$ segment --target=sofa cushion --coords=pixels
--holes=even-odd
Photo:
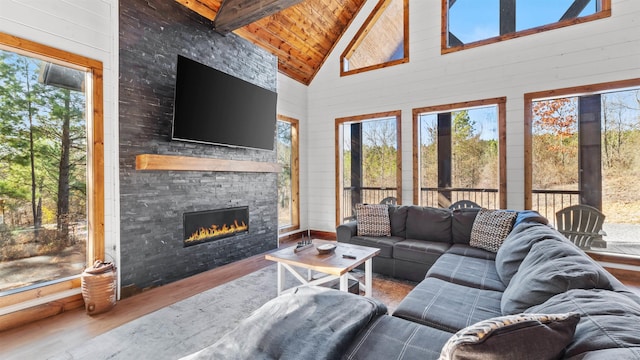
[[[394,258],[404,260],[420,263],[433,264],[451,245],[447,243],[419,240],[407,239],[406,240],[395,243],[393,253]]]
[[[390,236],[391,234],[388,205],[384,204],[356,204],[357,235],[360,236]]]
[[[496,269],[502,281],[508,285],[514,275],[518,270],[519,266],[526,256],[534,243],[549,239],[560,241],[566,241],[566,239],[556,230],[544,225],[533,222],[521,224],[514,228],[502,245],[496,254]]]
[[[628,348],[614,348],[591,351],[587,353],[579,354],[574,356],[568,357],[563,358],[569,360],[608,360],[612,359],[619,360],[635,360],[640,359],[640,347],[632,347]]]
[[[453,243],[465,244],[469,245],[472,228],[476,217],[480,209],[478,208],[462,208],[460,209],[456,209],[452,211],[452,239]]]
[[[640,359],[640,338],[639,334],[640,314],[640,305],[625,295],[611,291],[599,289],[586,290],[582,289],[575,289],[557,295],[551,298],[546,302],[528,309],[526,313],[554,312],[561,312],[574,311],[581,315],[573,340],[568,346],[565,357],[569,358],[574,356],[578,359],[592,359],[587,352],[596,351],[604,357],[593,358],[618,359]],[[601,351],[604,349],[613,349],[609,352]],[[615,352],[614,349],[621,349]]]
[[[384,237],[362,236],[355,236],[344,242],[358,245],[379,248],[381,251],[377,257],[392,258],[393,256],[393,248],[395,244],[406,239],[394,236]]]
[[[461,244],[453,244],[447,251],[447,253],[469,257],[472,257],[482,259],[491,260],[495,260],[496,256],[496,253],[485,250],[467,245]]]
[[[495,269],[495,261],[446,253],[438,259],[438,261],[427,271],[427,276],[441,279],[450,282],[466,286],[498,291],[505,291],[505,286],[500,279]]]
[[[563,355],[564,349],[572,340],[580,316],[576,313],[566,314],[521,314],[498,317],[479,322],[459,331],[449,339],[442,349],[440,360],[467,359],[520,359],[525,360],[556,359]]]
[[[389,206],[389,212],[390,224],[391,236],[406,237],[406,222],[409,206],[404,206]]]
[[[496,252],[502,244],[511,231],[515,220],[518,214],[513,211],[481,209],[478,213],[473,224],[469,244],[474,247],[482,248],[489,251]]]
[[[410,206],[408,210],[406,226],[406,238],[420,240],[443,242],[451,243],[451,210],[428,207]]]
[[[360,333],[342,358],[346,360],[397,359],[437,359],[443,346],[452,335],[451,333],[390,316],[380,316],[365,330]]]
[[[503,294],[501,305],[503,314],[513,314],[521,312],[532,306],[543,303],[553,296],[571,289],[587,289],[598,288],[611,290],[611,286],[607,272],[590,259],[580,250],[570,243],[548,240],[539,242],[533,245],[530,251],[522,262],[518,271],[513,277]]]
[[[496,291],[479,289],[447,282],[443,280],[431,277],[427,277],[414,288],[403,300],[392,315],[446,331],[455,332],[470,325],[482,320],[502,315],[500,308],[500,299],[503,293]]]

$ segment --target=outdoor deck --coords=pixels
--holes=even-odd
[[[451,203],[461,200],[471,200],[483,207],[490,208],[497,208],[498,198],[498,189],[493,189],[421,188],[421,205],[436,207],[441,206],[438,202],[442,200],[441,193],[446,193]],[[606,234],[602,239],[607,242],[607,247],[602,249],[591,249],[595,252],[604,252],[640,256],[640,224],[629,224],[609,223],[605,221],[603,228]],[[534,190],[533,195],[533,208],[544,216],[550,221],[550,225],[555,227],[555,213],[561,209],[579,203],[580,191],[538,190]],[[378,203],[384,198],[396,195],[396,188],[389,188],[364,187],[359,189],[361,202],[366,203]],[[342,213],[346,222],[355,219],[355,214],[353,210],[352,195],[356,188],[345,188],[343,195]]]

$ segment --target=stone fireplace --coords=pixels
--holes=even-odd
[[[177,55],[182,55],[270,90],[277,90],[277,57],[234,34],[222,36],[212,31],[210,21],[174,1],[150,0],[120,1],[119,14],[119,95],[120,244],[121,297],[125,297],[277,248],[278,239],[277,190],[277,174],[273,172],[252,172],[236,165],[247,162],[261,164],[278,162],[275,151],[267,151],[171,141]],[[246,207],[249,214],[245,222],[250,229],[237,235],[216,238],[212,241],[194,242],[199,246],[185,246],[184,213]],[[165,165],[170,159],[149,156],[174,156],[181,165],[193,164],[193,158],[206,165],[189,168],[137,168],[138,157]],[[230,164],[231,168],[212,168],[209,163],[215,161]],[[236,223],[226,220],[227,228]],[[206,229],[213,224],[202,224]]]
[[[249,212],[248,207],[237,207],[203,211],[183,213],[184,243],[184,247],[186,247],[230,237],[242,233],[249,232]]]

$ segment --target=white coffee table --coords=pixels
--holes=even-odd
[[[314,245],[329,243],[337,245],[335,251],[329,254],[320,255],[314,246],[295,253],[292,246],[265,255],[265,259],[277,262],[277,293],[279,297],[284,292],[285,274],[285,269],[295,277],[303,286],[320,285],[336,279],[340,279],[340,291],[348,291],[348,279],[358,280],[360,290],[364,291],[366,297],[372,297],[372,258],[380,253],[380,249],[350,244],[319,240],[313,240]],[[365,264],[365,278],[363,283],[351,275],[350,271],[363,263]],[[306,277],[293,267],[307,269]],[[313,271],[324,274],[320,279],[311,275]],[[342,257],[343,255],[351,256],[355,258]]]

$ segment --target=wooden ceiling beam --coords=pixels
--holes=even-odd
[[[179,3],[195,12],[204,17],[210,20],[214,19],[218,11],[219,7],[219,2],[213,3],[208,4],[198,0],[175,0]]]
[[[304,0],[224,0],[219,9],[216,17],[213,23],[215,31],[221,34],[225,35],[230,32],[288,8],[299,3]]]
[[[308,85],[315,76],[344,33],[364,4],[364,0],[227,0],[174,0],[213,22],[216,30],[220,32],[220,21],[224,20],[223,8],[239,10],[245,12],[262,14],[264,5],[282,6],[282,10],[243,26],[231,31],[237,35],[261,47],[278,57],[278,68],[280,72],[299,82]],[[285,9],[289,3],[296,4]]]

